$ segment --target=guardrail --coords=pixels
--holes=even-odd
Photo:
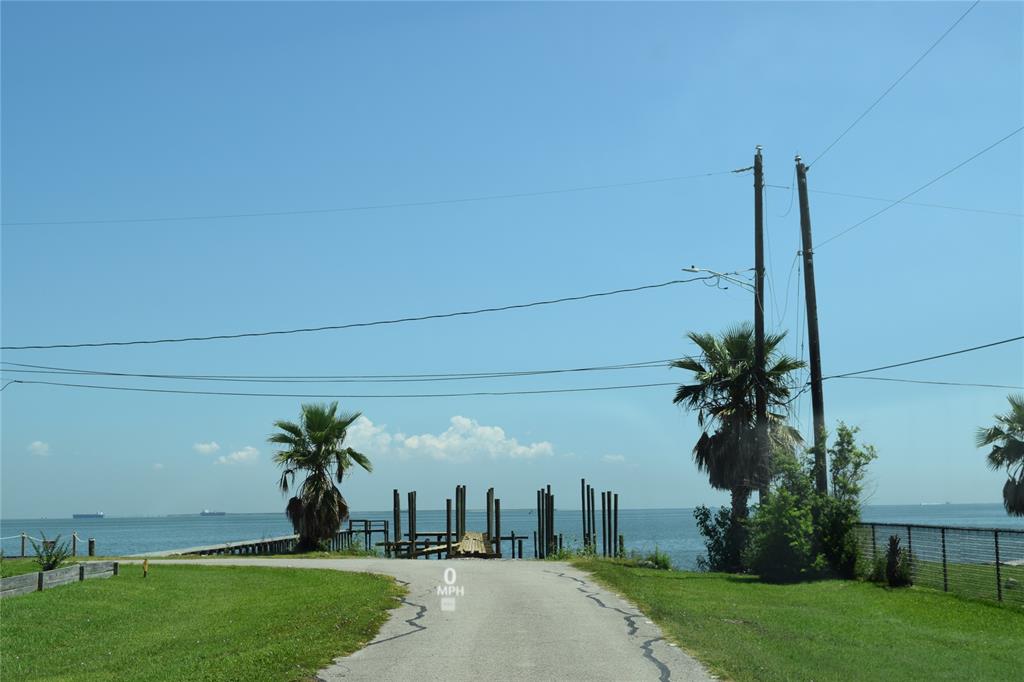
[[[860,523],[856,532],[865,558],[873,561],[880,557],[885,557],[890,536],[898,536],[902,548],[908,551],[911,557],[911,570],[914,583],[966,596],[1024,606],[1024,529],[990,528],[882,523]]]
[[[88,562],[51,570],[29,573],[0,579],[0,599],[12,596],[49,589],[65,584],[97,578],[107,578],[118,575],[119,569],[119,562]]]

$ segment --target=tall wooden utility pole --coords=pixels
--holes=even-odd
[[[806,174],[807,168],[802,162],[800,156],[796,156],[796,172],[798,184],[807,315],[812,407],[813,411],[815,478],[818,493],[827,493],[827,471],[825,421],[824,412],[817,309],[813,263],[813,246],[811,232]]]
[[[755,264],[754,326],[755,340],[755,445],[759,470],[758,492],[764,493],[767,484],[765,480],[770,456],[768,445],[767,402],[765,377],[764,284],[763,203],[763,168],[761,148],[758,144],[754,159],[754,184],[755,230],[754,234]]]

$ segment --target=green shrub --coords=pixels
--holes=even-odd
[[[867,568],[866,575],[867,580],[877,583],[883,583],[887,582],[886,573],[886,567],[887,563],[885,555],[877,555]]]
[[[53,541],[48,540],[45,535],[40,531],[43,545],[37,544],[35,540],[30,540],[36,554],[36,561],[42,571],[52,570],[61,567],[73,555],[67,542],[61,543],[59,534]]]
[[[811,477],[794,461],[780,467],[775,487],[757,507],[750,523],[750,536],[747,558],[750,568],[764,580],[771,582],[793,582],[819,576],[828,562],[819,550],[816,539],[814,517],[812,512],[815,495]]]
[[[856,535],[856,526],[860,519],[860,494],[867,465],[876,457],[874,448],[858,446],[855,439],[857,430],[840,422],[835,443],[829,448],[831,495],[816,492],[812,453],[808,452],[802,461],[777,456],[774,464],[775,474],[769,493],[756,508],[749,524],[750,540],[746,555],[747,564],[766,581],[787,582],[829,576],[851,579],[856,577],[861,557]]]
[[[671,560],[668,554],[655,547],[654,551],[648,554],[645,560],[647,563],[652,564],[652,567],[661,570],[672,570],[672,565]]]
[[[704,571],[729,572],[742,572],[744,568],[743,556],[746,542],[746,529],[742,521],[736,520],[728,507],[720,507],[714,516],[708,507],[700,506],[694,509],[694,515],[699,531],[704,538],[707,556],[697,558],[697,569]]]
[[[909,552],[901,548],[899,535],[891,535],[889,539],[886,557],[885,577],[890,587],[904,587],[912,584],[911,565],[911,558]]]

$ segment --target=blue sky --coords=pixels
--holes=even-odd
[[[969,6],[965,3],[405,4],[3,3],[3,223],[271,212],[520,193],[723,171],[750,166],[754,145],[763,144],[768,184],[791,185],[794,153],[813,159]],[[214,334],[362,321],[523,302],[670,280],[689,264],[729,271],[753,265],[751,176],[721,176],[521,198],[355,212],[175,222],[5,226],[2,233],[2,338],[4,345]],[[438,507],[459,482],[479,492],[493,484],[506,506],[529,506],[534,489],[549,482],[573,503],[580,476],[620,492],[626,507],[676,507],[725,502],[690,462],[697,419],[674,407],[669,387],[561,395],[340,401],[368,418],[352,438],[377,463],[373,475],[356,474],[342,489],[356,509],[387,508],[392,488],[419,490],[421,506]],[[275,419],[298,416],[298,399],[161,395],[12,384],[2,394],[1,513],[7,517],[56,516],[96,509],[119,515],[189,512],[208,507],[241,512],[281,509],[267,437]],[[1014,213],[1003,215],[902,205],[819,249],[816,262],[824,372],[833,375],[1020,335],[1024,326],[1022,134],[914,196],[914,201]],[[616,297],[486,316],[306,335],[140,347],[4,352],[3,361],[135,372],[219,374],[388,374],[559,368],[661,359],[691,353],[687,330],[718,331],[751,315],[751,295],[693,284]],[[1022,5],[983,2],[811,171],[810,188],[897,199],[1022,125]],[[986,470],[973,431],[1006,408],[1006,390],[835,380],[824,387],[828,422],[847,421],[880,450],[870,483],[873,503],[997,502],[1003,476]],[[787,189],[767,191],[769,326],[789,330],[788,350],[801,353],[798,212]],[[902,378],[1024,385],[1020,343],[885,373]],[[425,385],[434,391],[539,389],[686,380],[683,372],[646,370]],[[812,227],[819,242],[885,206],[882,202],[811,194]],[[226,390],[333,393],[418,393],[423,384],[240,385]],[[170,382],[95,379],[109,385],[170,386]],[[793,421],[807,430],[810,405],[798,402]],[[190,382],[186,388],[225,390],[224,384]]]

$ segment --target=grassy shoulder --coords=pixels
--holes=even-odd
[[[1019,679],[1021,635],[1024,631],[1024,612],[1017,608],[971,601],[927,589],[913,588],[895,590],[857,581],[824,581],[787,585],[765,584],[752,577],[636,568],[611,560],[579,559],[572,563],[594,575],[599,582],[630,599],[662,627],[665,634],[717,673],[733,680],[970,679],[1004,680]]]
[[[123,566],[120,577],[104,580],[93,580],[0,601],[0,644],[4,653],[0,666],[0,679],[72,678],[77,679],[186,679],[209,680],[247,679],[280,680],[308,679],[335,657],[353,652],[373,639],[402,590],[388,577],[324,570],[151,564],[149,577],[143,579],[140,565]]]

